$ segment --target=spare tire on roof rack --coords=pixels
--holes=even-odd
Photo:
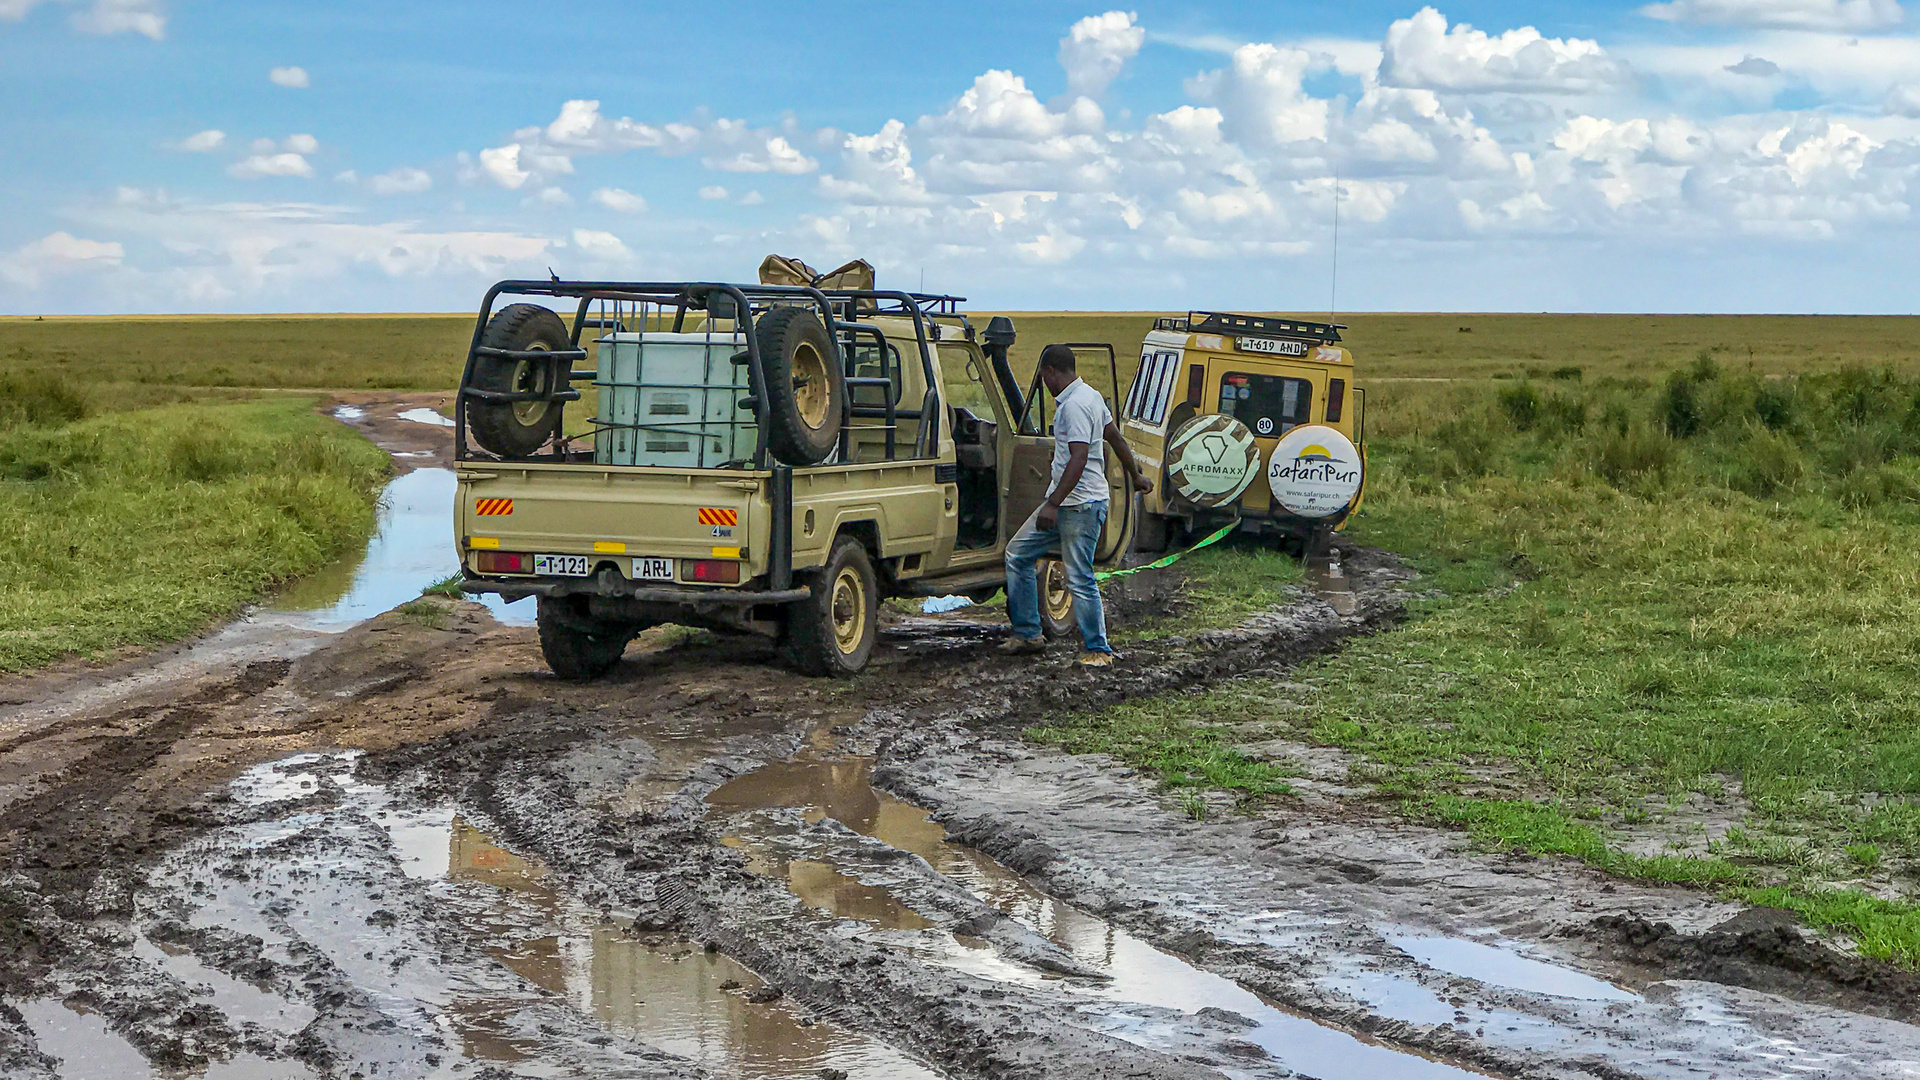
[[[834,359],[837,354],[827,330],[815,311],[805,306],[774,306],[759,317],[754,328],[767,386],[754,386],[752,400],[767,431],[767,446],[778,460],[790,466],[812,466],[825,460],[835,449],[849,405],[844,372]]]
[[[470,434],[482,449],[505,458],[532,455],[552,437],[560,421],[561,408],[556,393],[568,387],[563,365],[570,367],[570,359],[529,356],[500,356],[481,351],[475,355],[471,387],[486,392],[548,395],[544,398],[506,401],[469,398],[465,406]],[[565,324],[555,311],[537,304],[519,303],[506,306],[492,316],[481,335],[480,348],[515,353],[568,352],[573,346]]]

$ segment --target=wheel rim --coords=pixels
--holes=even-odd
[[[1044,600],[1048,617],[1057,624],[1064,624],[1072,616],[1072,597],[1067,588],[1064,564],[1057,560],[1047,560],[1042,583]]]
[[[523,359],[516,362],[511,383],[512,390],[517,393],[544,392],[546,388],[542,383],[542,376],[549,362]],[[534,426],[543,419],[550,403],[544,401],[516,401],[512,403],[515,420],[522,426]],[[529,351],[549,351],[544,344],[536,342],[524,347]]]
[[[867,603],[864,587],[859,574],[853,567],[841,569],[834,581],[831,594],[831,615],[836,646],[842,655],[851,655],[857,651],[864,637]]]
[[[793,395],[799,414],[808,428],[819,429],[827,423],[830,400],[827,363],[821,353],[810,344],[803,343],[795,349],[791,363]]]

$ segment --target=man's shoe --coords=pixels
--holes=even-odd
[[[1103,668],[1112,666],[1114,662],[1114,657],[1112,653],[1105,652],[1085,651],[1079,657],[1077,661],[1079,666],[1093,668]]]
[[[1010,655],[1017,655],[1036,654],[1045,652],[1046,646],[1043,638],[1027,638],[1016,635],[1012,635],[997,646],[997,651]]]

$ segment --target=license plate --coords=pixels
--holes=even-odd
[[[657,580],[672,581],[675,576],[674,562],[671,558],[657,557],[637,557],[632,560],[632,570],[631,579],[636,580]]]
[[[581,577],[590,575],[589,559],[582,555],[565,555],[537,554],[534,558],[534,571],[535,575]]]
[[[1242,351],[1277,355],[1303,357],[1307,352],[1306,343],[1299,341],[1241,337],[1236,340],[1237,347]]]

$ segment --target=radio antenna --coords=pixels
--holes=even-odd
[[[1333,198],[1333,230],[1330,277],[1329,324],[1336,322],[1337,302],[1337,284],[1339,225],[1340,182],[1339,172],[1336,166],[1334,171]]]

